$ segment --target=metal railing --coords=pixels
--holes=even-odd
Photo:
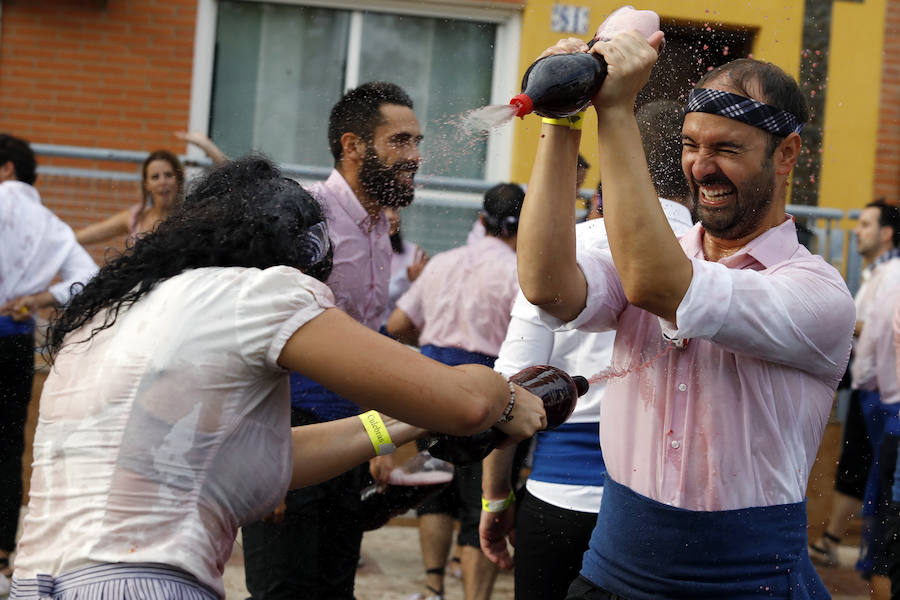
[[[811,250],[821,255],[844,274],[851,292],[855,292],[859,285],[861,261],[852,232],[838,227],[844,218],[858,219],[860,210],[844,211],[832,208],[795,205],[788,205],[785,209],[812,232],[812,239],[808,244]],[[485,191],[497,182],[491,181],[424,175],[416,178],[419,185],[416,196],[416,205],[431,206],[477,208]],[[99,161],[119,162],[140,165],[149,153],[139,151],[34,143],[31,147],[38,156]],[[132,172],[49,165],[39,165],[38,173],[50,176],[71,177],[120,181],[140,181],[138,169]],[[285,175],[309,182],[323,180],[330,174],[330,167],[281,163],[279,167]],[[179,157],[186,167],[206,168],[213,165],[208,158],[183,155]],[[580,195],[589,198],[593,190],[580,190]]]

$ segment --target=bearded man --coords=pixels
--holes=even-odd
[[[347,92],[332,108],[328,129],[328,141],[335,161],[334,168],[327,180],[309,188],[325,209],[333,251],[333,268],[327,283],[335,295],[336,305],[364,325],[377,331],[388,302],[392,251],[389,236],[389,223],[382,209],[410,205],[414,195],[414,177],[421,160],[418,147],[423,137],[409,97],[397,84],[372,81]],[[246,582],[253,600],[293,600],[305,598],[352,600],[362,534],[360,523],[360,490],[370,481],[369,468],[377,480],[385,480],[392,467],[389,454],[321,484],[288,493],[285,512],[270,522],[259,522],[243,528]],[[303,376],[291,374],[292,426],[334,420],[362,413],[360,407]]]
[[[589,249],[576,253],[571,196],[581,131],[569,127],[570,120],[545,120],[520,222],[518,246],[518,275],[523,292],[553,327],[616,331],[610,380],[601,405],[600,439],[608,472],[598,519],[579,575],[566,598],[643,600],[669,598],[829,598],[807,555],[805,489],[837,387],[848,359],[855,316],[853,301],[839,272],[799,244],[793,219],[785,213],[786,185],[801,148],[800,131],[809,114],[797,83],[775,65],[743,58],[708,72],[689,95],[683,127],[682,165],[700,222],[680,239],[673,236],[650,181],[633,110],[637,94],[647,81],[663,37],[659,30],[647,39],[634,31],[595,44],[589,51],[602,54],[609,66],[607,78],[593,102],[598,117],[599,167],[603,175],[604,213],[610,250]],[[546,53],[588,52],[583,40],[564,40]]]

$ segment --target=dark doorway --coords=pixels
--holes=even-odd
[[[689,91],[700,76],[712,68],[738,58],[747,57],[751,51],[754,32],[746,28],[726,28],[706,23],[689,23],[663,20],[661,27],[665,34],[666,46],[653,70],[648,84],[640,93],[637,100],[637,107],[650,101],[664,99],[685,102]]]

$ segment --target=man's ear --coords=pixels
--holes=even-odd
[[[351,132],[346,132],[340,138],[342,149],[342,160],[355,160],[360,162],[364,159],[367,145],[359,136]]]
[[[801,139],[798,133],[792,132],[779,144],[774,153],[773,158],[775,173],[779,175],[788,175],[798,160],[801,146]]]
[[[893,239],[894,231],[892,227],[888,226],[881,226],[879,232],[880,240],[882,244],[887,244],[891,247],[893,247]]]
[[[0,166],[0,182],[17,180],[17,178],[14,163],[10,160]]]

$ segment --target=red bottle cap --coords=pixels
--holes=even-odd
[[[523,117],[533,111],[533,104],[531,99],[525,93],[520,93],[512,98],[508,104],[518,107],[515,116],[519,117]]]

